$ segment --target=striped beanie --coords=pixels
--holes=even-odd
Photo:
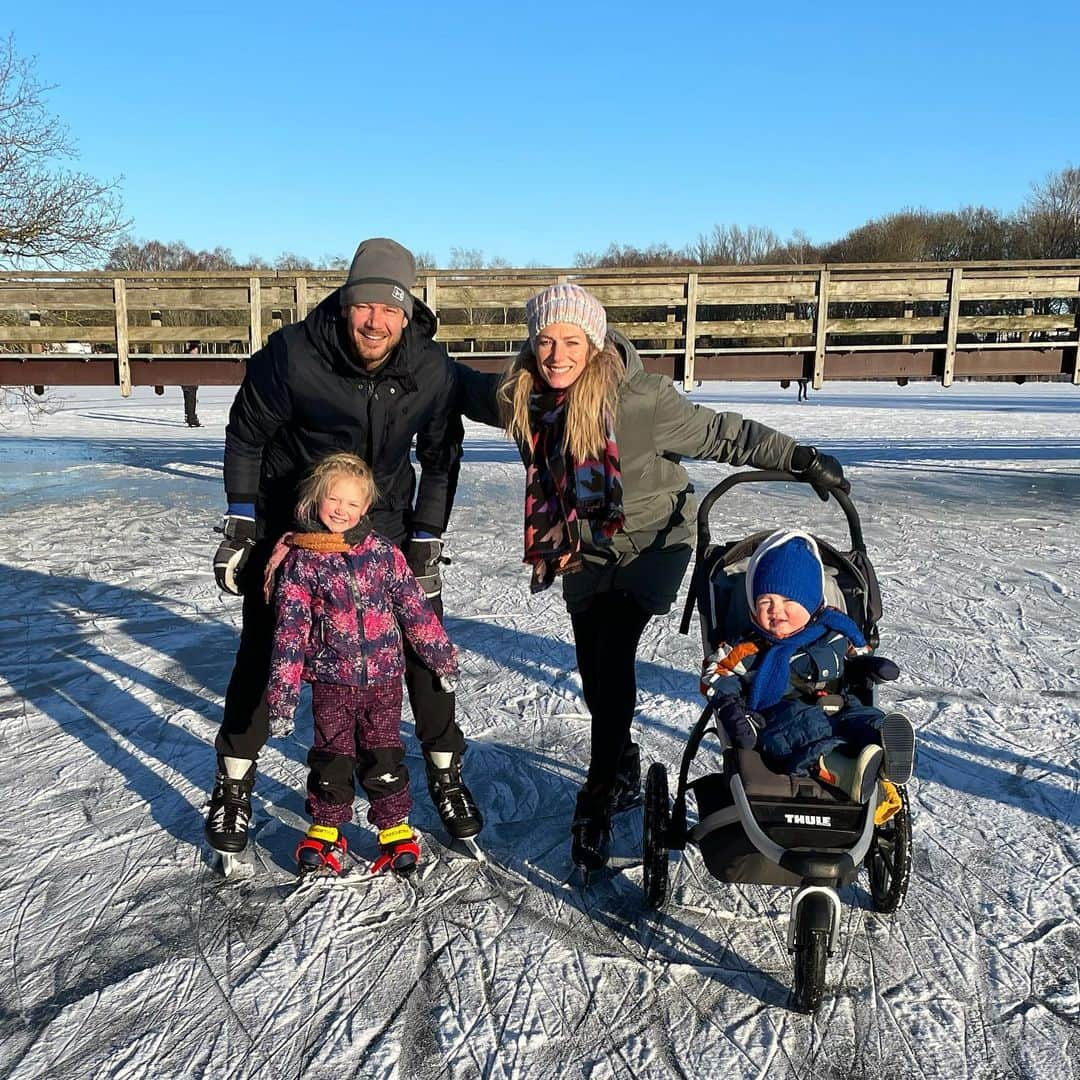
[[[525,308],[530,341],[535,348],[536,339],[542,330],[551,324],[562,323],[577,326],[583,330],[591,343],[598,349],[604,349],[607,327],[606,311],[596,298],[582,287],[574,284],[565,283],[550,286],[527,300]]]

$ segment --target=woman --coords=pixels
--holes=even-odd
[[[545,289],[526,303],[529,339],[505,375],[485,375],[459,365],[459,410],[471,419],[503,428],[517,442],[525,467],[525,561],[532,565],[532,591],[544,590],[560,575],[571,620],[584,697],[591,715],[591,751],[587,778],[579,793],[571,829],[573,861],[589,871],[607,863],[612,813],[635,802],[641,784],[637,748],[630,737],[636,695],[635,660],[638,643],[650,617],[669,611],[691,557],[691,527],[695,514],[688,475],[679,463],[680,456],[791,471],[824,492],[846,484],[838,461],[758,423],[689,403],[663,375],[647,374],[635,349],[619,332],[607,330],[606,312],[597,299],[579,285],[559,284]]]

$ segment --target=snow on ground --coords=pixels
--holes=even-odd
[[[201,390],[202,430],[185,428],[179,389],[122,400],[112,388],[56,391],[59,408],[34,425],[10,416],[0,434],[0,736],[7,765],[0,780],[0,1073],[6,1077],[580,1077],[1073,1078],[1080,1055],[1078,768],[1080,567],[1080,391],[1067,384],[828,385],[803,405],[773,385],[706,384],[695,399],[734,409],[837,453],[848,469],[886,601],[882,649],[904,668],[882,702],[908,710],[920,733],[919,775],[912,785],[916,854],[908,904],[892,918],[872,913],[864,879],[846,891],[840,952],[830,962],[827,1001],[814,1019],[790,1011],[791,966],[784,943],[790,891],[716,883],[693,851],[672,862],[672,895],[662,915],[645,914],[640,900],[640,818],[623,814],[614,833],[620,871],[584,891],[569,880],[568,825],[588,735],[566,615],[555,592],[530,599],[520,558],[521,466],[496,432],[470,429],[446,588],[449,633],[463,649],[462,723],[471,742],[466,771],[487,816],[485,866],[450,848],[421,783],[415,815],[428,854],[415,884],[354,873],[353,883],[293,891],[290,859],[301,823],[307,705],[292,739],[270,744],[259,763],[255,877],[243,883],[221,881],[201,846],[202,810],[213,769],[212,745],[236,641],[240,602],[217,594],[209,567],[221,497],[222,434],[231,388]],[[676,613],[650,623],[640,656],[638,736],[645,760],[676,766],[697,708],[698,638],[678,636]],[[791,520],[842,540],[841,519],[804,491],[739,488],[715,510],[714,535],[733,537]],[[373,839],[361,820],[349,838],[363,863]],[[691,471],[702,492],[726,469],[694,464]],[[423,769],[406,713],[410,768]]]

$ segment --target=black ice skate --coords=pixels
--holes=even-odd
[[[483,818],[468,788],[462,779],[460,759],[455,758],[446,770],[435,768],[429,760],[427,764],[427,781],[432,800],[447,831],[453,839],[465,841],[467,846],[476,853],[474,844],[469,842],[483,829]]]
[[[612,813],[618,813],[639,806],[641,802],[641,784],[640,751],[636,743],[630,742],[624,751],[620,763],[612,795]]]
[[[610,853],[611,827],[611,809],[598,805],[583,793],[578,796],[574,819],[571,826],[571,857],[576,866],[583,872],[584,884],[588,885],[591,873],[602,869],[607,865]]]
[[[246,771],[240,778],[229,776],[224,764],[220,758],[204,830],[207,841],[214,850],[226,854],[235,854],[243,851],[247,844],[247,836],[251,818],[251,797],[257,769],[253,760]]]

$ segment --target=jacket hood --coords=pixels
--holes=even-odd
[[[638,352],[631,342],[618,330],[609,327],[607,336],[609,340],[613,342],[622,356],[626,365],[627,379],[644,372],[644,365]]]

